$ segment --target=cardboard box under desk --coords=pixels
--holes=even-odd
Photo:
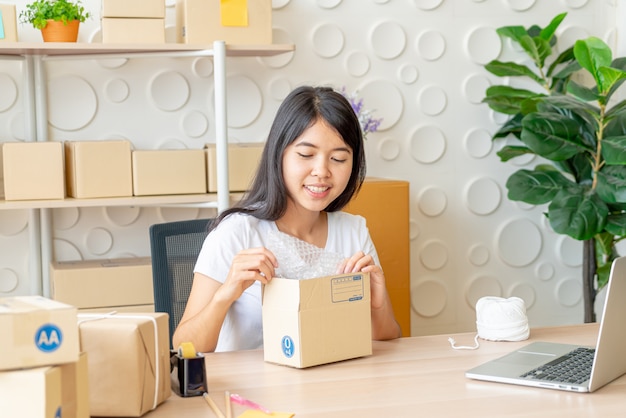
[[[17,42],[18,40],[17,30],[16,7],[14,4],[0,4],[0,42]]]
[[[241,144],[228,144],[228,169],[229,191],[243,192],[248,191],[258,167],[264,147],[264,143],[243,143]],[[217,192],[217,181],[218,177],[217,170],[217,161],[216,148],[215,144],[207,144],[205,147],[207,154],[207,176],[208,192]]]
[[[165,18],[165,0],[102,0],[102,10],[101,17],[108,18]]]
[[[134,150],[132,154],[133,174],[133,191],[135,196],[148,195],[191,194],[199,194],[206,193],[207,187],[206,161],[204,150]]]
[[[0,298],[0,326],[2,342],[0,344],[0,370],[4,370],[62,364],[77,361],[79,356],[78,329],[76,325],[77,311],[75,307],[63,303],[39,296],[17,296]]]
[[[102,43],[134,43],[157,44],[165,43],[165,24],[163,18],[154,19],[150,18],[101,18]]]
[[[214,0],[176,0],[176,18],[177,42],[189,44],[211,44],[217,40],[223,40],[226,44],[237,45],[267,45],[272,44],[272,0],[258,0],[243,2],[222,2]]]
[[[50,275],[52,283],[52,295],[53,299],[81,308],[99,308],[134,305],[149,305],[154,303],[152,268],[150,256],[133,258],[59,262],[51,262],[50,267]]]
[[[300,280],[274,278],[263,288],[262,303],[263,337],[264,343],[264,360],[273,363],[302,368],[364,356],[372,355],[372,347],[370,293],[370,278],[368,273],[359,273]]]
[[[126,140],[106,140],[102,141],[68,141],[64,142],[67,195],[71,197],[82,198],[127,197],[132,196],[131,143]]]
[[[9,142],[1,144],[0,149],[2,155],[4,196],[6,200],[63,199],[65,195],[63,143],[51,141],[52,142]]]
[[[138,417],[155,408],[167,399],[171,395],[168,315],[164,313],[148,313],[134,314],[126,313],[113,315],[79,314],[80,348],[87,353],[90,395],[90,412],[92,416],[120,417]]]

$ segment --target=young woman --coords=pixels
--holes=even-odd
[[[362,132],[357,118],[348,101],[339,93],[329,88],[304,86],[296,89],[289,94],[279,108],[268,137],[256,176],[250,191],[239,204],[223,212],[214,222],[212,230],[206,239],[196,264],[192,289],[182,318],[173,336],[173,346],[177,347],[183,342],[192,342],[198,352],[227,351],[262,347],[261,286],[271,280],[280,262],[267,248],[269,232],[278,230],[330,252],[342,254],[347,257],[337,273],[370,272],[372,335],[375,340],[399,338],[402,332],[395,319],[376,251],[363,218],[340,211],[360,188],[365,176],[365,161]]]

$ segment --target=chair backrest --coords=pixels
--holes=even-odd
[[[149,229],[152,267],[155,311],[169,313],[170,347],[172,344],[172,336],[184,312],[193,281],[193,269],[205,238],[207,236],[212,219],[196,219],[192,220],[178,221],[151,225]]]

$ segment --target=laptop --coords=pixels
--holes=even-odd
[[[502,357],[492,360],[467,371],[464,376],[472,379],[578,392],[593,392],[626,373],[626,328],[623,324],[626,317],[626,256],[615,259],[612,265],[607,290],[607,295],[600,326],[596,347],[589,347],[547,342],[534,342]],[[554,369],[565,366],[571,368],[566,377],[560,380],[555,377]],[[587,376],[580,377],[575,374],[581,371],[586,372]],[[590,357],[586,361],[583,357]],[[579,360],[580,355],[583,359]]]

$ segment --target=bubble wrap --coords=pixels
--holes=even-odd
[[[277,231],[271,231],[268,237],[268,249],[274,254],[277,259],[279,267],[275,271],[276,276],[296,280],[321,277],[337,274],[339,267],[345,258],[340,254],[327,251],[287,234]]]

